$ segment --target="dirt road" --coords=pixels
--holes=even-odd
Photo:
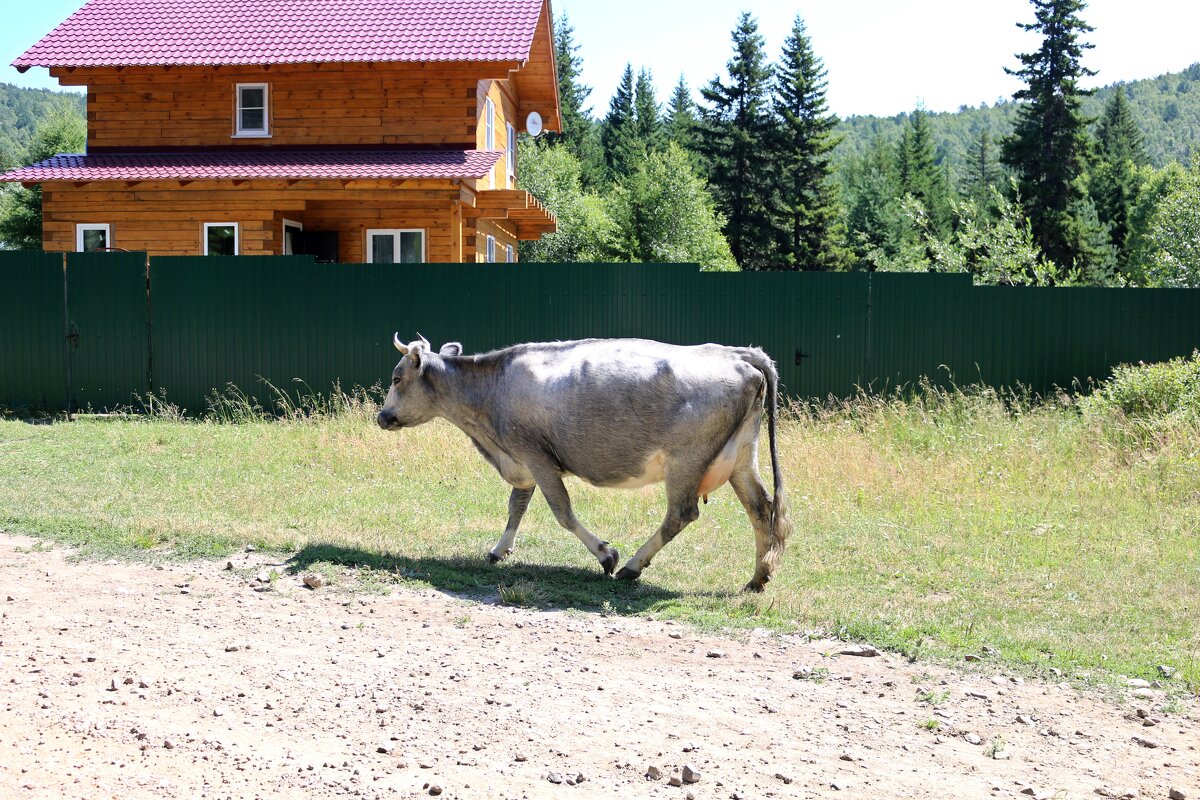
[[[295,577],[281,578],[269,592],[255,592],[245,574],[264,565],[257,553],[236,558],[234,572],[217,562],[162,566],[68,561],[63,551],[39,552],[31,540],[0,534],[0,798],[236,798],[323,797],[576,798],[855,798],[1085,797],[1200,798],[1200,723],[1158,710],[1159,693],[1119,707],[1061,686],[1016,682],[994,669],[968,675],[886,656],[833,655],[846,645],[756,634],[739,641],[700,636],[688,628],[646,620],[534,611],[467,602],[430,592],[355,597],[326,587],[312,592]]]

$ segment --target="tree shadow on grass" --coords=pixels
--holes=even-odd
[[[668,611],[688,599],[685,595],[640,582],[618,581],[605,575],[601,571],[559,566],[546,566],[516,562],[493,566],[482,559],[450,558],[410,558],[327,544],[309,544],[287,561],[287,570],[293,574],[304,572],[321,563],[375,572],[382,579],[397,583],[411,582],[428,584],[437,590],[461,599],[487,601],[496,599],[500,587],[523,583],[533,587],[533,591],[525,592],[521,605],[542,610],[565,609],[631,615]],[[725,595],[705,595],[714,600],[728,599]]]

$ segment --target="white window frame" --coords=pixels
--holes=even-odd
[[[281,255],[295,255],[286,252],[287,244],[287,232],[290,227],[303,233],[304,227],[302,223],[291,220],[283,219],[282,223]]]
[[[76,252],[85,252],[84,247],[84,235],[85,231],[103,231],[105,234],[105,248],[112,248],[111,227],[109,223],[82,223],[76,225]]]
[[[515,263],[515,249],[511,244],[506,246],[506,263]]]
[[[506,155],[507,169],[507,174],[510,181],[515,183],[516,175],[516,151],[517,147],[515,127],[511,123],[507,123]]]
[[[374,236],[391,234],[394,238],[394,254],[399,255],[401,250],[398,239],[400,234],[407,233],[421,233],[421,263],[428,263],[427,251],[428,245],[428,237],[426,229],[412,228],[408,229],[367,229],[365,236],[365,263],[374,263],[372,249]]]
[[[202,236],[202,252],[204,256],[208,256],[209,242],[208,232],[210,228],[217,227],[232,227],[234,231],[234,256],[240,255],[240,225],[236,222],[207,222],[203,223]]]
[[[489,234],[486,238],[486,263],[496,263],[496,238]]]
[[[489,96],[486,100],[485,141],[485,150],[490,151],[495,150],[495,103]]]
[[[272,138],[270,131],[270,83],[237,83],[235,90],[235,132],[232,138]],[[263,89],[263,129],[243,129],[242,124],[242,89]]]

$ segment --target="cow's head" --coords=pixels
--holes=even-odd
[[[381,428],[393,431],[424,424],[437,416],[436,397],[428,378],[429,371],[443,367],[442,358],[461,355],[462,347],[459,343],[446,344],[439,352],[434,352],[429,342],[423,336],[408,345],[403,344],[396,333],[393,344],[403,357],[393,372],[391,385],[383,408],[376,419]]]

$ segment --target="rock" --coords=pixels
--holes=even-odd
[[[321,588],[324,584],[324,579],[319,574],[311,573],[303,576],[303,582],[305,586],[311,589],[316,589]]]
[[[669,785],[673,787],[679,787],[683,785],[682,778],[678,775],[672,775],[668,780]]]
[[[1155,694],[1154,691],[1148,688],[1140,688],[1135,690],[1130,694],[1137,699],[1150,700],[1155,698]]]
[[[428,794],[432,796],[438,796],[442,794],[443,790],[441,786],[435,783],[428,784]]]
[[[1129,688],[1138,689],[1143,689],[1150,688],[1150,684],[1148,681],[1141,679],[1131,679],[1126,682],[1126,684]]]
[[[393,753],[395,748],[394,744],[389,742],[382,744],[378,747],[376,752],[382,754],[389,755]]]
[[[698,783],[701,779],[701,772],[691,765],[684,765],[682,772],[682,779],[685,784],[693,784]]]
[[[134,679],[131,677],[126,677],[123,681],[124,686],[125,685],[131,685],[134,683]]]
[[[711,649],[707,651],[706,656],[708,658],[716,659],[725,658],[726,656],[725,652],[721,650],[717,649]]]
[[[1187,796],[1184,791],[1176,787],[1170,788],[1168,796],[1170,800],[1186,800]]]
[[[516,753],[513,759],[517,762],[524,762],[527,760],[527,756],[522,753]]]
[[[1133,742],[1147,749],[1156,749],[1160,747],[1160,744],[1156,741],[1145,737],[1135,736],[1131,738]]]
[[[234,565],[232,561],[227,561],[223,569],[226,571],[231,571],[234,569]]]
[[[1136,790],[1121,788],[1100,787],[1094,790],[1097,795],[1115,800],[1133,800],[1137,795]]]
[[[114,692],[118,691],[118,687],[115,679],[112,679],[110,683],[110,687],[107,688],[107,691]]]
[[[1019,714],[1016,719],[1019,724],[1028,725],[1034,724],[1031,718],[1023,714]]]
[[[171,750],[175,747],[174,743],[169,739],[164,739],[163,744],[164,749]]]
[[[965,692],[966,696],[976,699],[987,700],[991,699],[986,693],[974,691]]]
[[[574,778],[575,784],[580,784],[587,781],[587,776],[583,773],[579,771]]]
[[[1040,789],[1030,786],[1021,790],[1021,794],[1031,796],[1035,798],[1035,800],[1051,800],[1056,794],[1053,790]]]
[[[781,772],[777,772],[774,777],[786,785],[790,785],[793,781],[793,778]]]
[[[246,553],[251,553],[256,552],[256,547],[253,545],[248,545],[244,548]]]
[[[432,769],[436,764],[436,760],[427,758],[425,759],[420,759],[418,762],[418,766],[422,769]]]
[[[680,640],[683,638],[683,634],[679,632],[669,632],[669,638],[676,640]]]
[[[978,745],[982,744],[982,738],[972,732],[965,734],[964,739],[970,744],[974,745]]]
[[[14,602],[15,598],[11,595],[7,595],[6,597],[6,601],[9,602]]]
[[[690,792],[689,791],[686,795],[686,800],[696,800],[696,797],[694,793]]]
[[[1157,669],[1160,676],[1167,679],[1170,679],[1174,677],[1176,673],[1176,669],[1166,665],[1159,665]]]
[[[230,645],[225,647],[225,652],[229,653],[232,652],[237,652],[241,649],[240,646],[234,645]]]
[[[1005,687],[1009,685],[1009,681],[1006,677],[1000,676],[994,676],[990,679],[992,684],[998,686]]]
[[[966,654],[963,659],[968,662],[979,662],[983,660],[981,656],[974,654]]]
[[[839,655],[859,657],[879,657],[880,651],[874,647],[869,645],[856,645],[843,648],[838,653]]]
[[[547,781],[553,784],[561,784],[564,782],[563,778],[559,773],[551,771],[546,776]]]
[[[645,776],[647,780],[656,781],[660,780],[662,776],[661,771],[657,766],[651,765],[647,769]]]
[[[260,583],[270,583],[271,577],[270,572],[266,570],[261,570],[255,575],[255,579]]]
[[[213,709],[212,713],[214,717],[220,717],[225,715],[226,711],[223,707],[217,707]]]

